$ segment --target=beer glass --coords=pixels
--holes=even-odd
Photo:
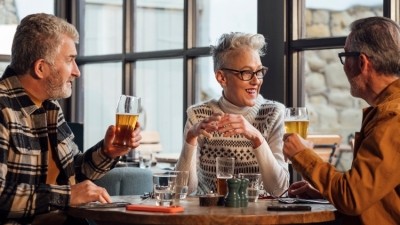
[[[285,113],[285,132],[288,133],[296,133],[300,135],[303,139],[307,139],[307,134],[309,122],[309,119],[307,109],[304,107],[293,107],[289,108],[286,108]]]
[[[129,133],[133,131],[136,125],[137,119],[138,121],[141,99],[142,98],[131,96],[125,95],[121,95],[117,106],[116,115],[116,133],[115,138],[113,144],[119,146],[123,146],[123,147],[128,145],[128,141]]]
[[[216,165],[217,185],[217,193],[224,196],[226,195],[228,191],[227,182],[228,179],[233,178],[234,172],[234,158],[222,157],[217,157],[216,160]]]

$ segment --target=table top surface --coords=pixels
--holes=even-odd
[[[113,208],[95,208],[87,209],[72,207],[68,210],[68,214],[80,218],[86,218],[94,220],[99,224],[187,224],[195,225],[220,224],[258,224],[262,225],[267,224],[292,224],[297,223],[302,224],[331,221],[334,221],[336,217],[336,208],[330,204],[295,204],[298,205],[308,205],[312,207],[311,211],[268,211],[266,206],[284,204],[274,200],[261,199],[254,203],[249,202],[248,207],[242,208],[233,208],[221,206],[203,207],[199,206],[199,199],[196,197],[189,197],[180,201],[180,205],[184,208],[184,212],[172,213],[147,212],[126,210],[125,207]],[[113,196],[113,201],[125,201],[136,204],[156,205],[153,199],[142,202],[139,196]]]

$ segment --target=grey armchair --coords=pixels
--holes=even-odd
[[[152,171],[148,169],[143,169],[135,167],[116,167],[107,173],[106,175],[99,179],[94,181],[94,183],[100,186],[105,188],[111,196],[122,195],[141,195],[145,192],[152,192],[153,187],[152,176]]]

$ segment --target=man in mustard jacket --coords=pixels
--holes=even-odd
[[[400,26],[388,18],[378,17],[359,19],[351,24],[351,32],[347,38],[343,53],[339,53],[339,57],[344,66],[344,70],[351,86],[351,95],[364,99],[370,106],[363,111],[363,117],[361,130],[355,134],[354,157],[351,168],[345,173],[337,171],[333,166],[322,161],[310,148],[310,144],[296,134],[285,134],[284,139],[284,155],[291,160],[295,169],[302,174],[304,180],[291,185],[289,192],[290,196],[327,198],[343,216],[342,220],[344,224],[396,224],[400,223],[400,102]]]

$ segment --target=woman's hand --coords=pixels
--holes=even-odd
[[[218,124],[220,120],[223,115],[222,113],[214,113],[214,114],[195,124],[193,126],[188,132],[186,138],[186,142],[190,144],[195,145],[197,141],[197,137],[200,135],[203,135],[211,139],[212,135],[211,133],[218,130]]]
[[[108,127],[104,140],[103,149],[104,153],[111,158],[115,158],[126,154],[133,149],[137,148],[140,144],[140,141],[142,138],[140,134],[141,130],[139,122],[137,122],[134,130],[127,134],[129,134],[127,138],[127,145],[125,146],[118,146],[113,144],[115,137],[116,130],[116,126],[112,125]]]
[[[261,144],[264,140],[264,138],[258,129],[257,129],[246,120],[242,115],[236,114],[225,114],[221,119],[219,123],[218,130],[218,132],[222,132],[225,137],[230,136],[232,136],[238,134],[242,134],[242,135],[253,143],[253,147],[256,148],[261,145]]]

